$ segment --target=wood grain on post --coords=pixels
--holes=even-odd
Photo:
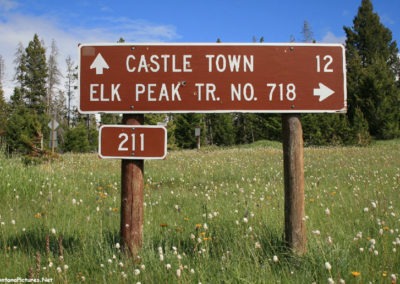
[[[123,159],[121,163],[121,212],[120,235],[123,249],[132,256],[137,256],[143,242],[143,230],[144,216],[143,201],[144,195],[143,191],[144,187],[144,160],[131,160]],[[144,122],[144,114],[123,114],[123,124],[130,125],[142,125]]]
[[[303,138],[302,127],[299,115],[293,114],[282,114],[283,145],[284,167],[285,217],[285,240],[290,249],[295,253],[301,255],[306,252],[306,231],[304,219],[305,215],[304,194],[304,159]]]

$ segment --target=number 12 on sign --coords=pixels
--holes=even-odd
[[[164,159],[167,153],[167,132],[164,126],[124,125],[102,125],[99,130],[99,155],[101,158],[130,159]]]

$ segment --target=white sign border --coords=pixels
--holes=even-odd
[[[177,113],[175,114],[184,113],[269,113],[273,114],[296,113],[346,113],[348,108],[347,101],[347,86],[346,63],[345,45],[338,43],[232,43],[193,43],[195,42],[187,43],[158,43],[154,42],[144,43],[127,42],[121,43],[104,43],[98,42],[96,43],[86,43],[78,45],[78,95],[78,111],[82,114],[101,114],[105,113],[116,114],[162,114]],[[142,111],[144,110],[136,111],[135,110],[127,111],[114,110],[108,111],[85,111],[81,110],[80,97],[81,99],[80,90],[80,86],[81,82],[79,76],[81,73],[81,49],[84,47],[95,47],[98,46],[102,46],[106,47],[113,46],[187,46],[267,46],[271,47],[275,46],[300,47],[308,46],[319,47],[340,47],[342,50],[342,56],[343,60],[342,64],[343,68],[342,72],[343,76],[343,82],[344,108],[337,110],[260,110],[242,110],[238,109],[232,110],[190,110],[168,111],[165,110],[161,111]]]

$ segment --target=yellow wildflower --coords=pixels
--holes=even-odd
[[[350,273],[355,277],[357,277],[361,275],[361,273],[357,271],[354,271]]]

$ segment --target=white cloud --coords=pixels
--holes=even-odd
[[[54,39],[59,50],[58,64],[61,72],[65,73],[65,58],[70,55],[77,64],[78,43],[115,42],[122,36],[127,42],[154,42],[171,41],[180,37],[173,26],[151,23],[141,20],[133,20],[125,18],[109,18],[95,19],[90,23],[93,27],[74,26],[70,24],[61,24],[61,19],[44,15],[40,16],[24,15],[10,12],[0,15],[0,54],[3,58],[5,62],[5,77],[3,81],[3,87],[7,98],[11,97],[14,87],[14,83],[12,79],[15,67],[13,63],[15,53],[20,41],[25,48],[33,38],[35,32],[45,43],[46,47],[50,47],[52,39]],[[17,6],[14,1],[7,0],[0,0],[0,10],[10,10]]]
[[[325,43],[339,43],[344,44],[346,40],[346,37],[344,36],[337,36],[335,35],[331,32],[327,32],[323,38],[322,37],[322,42]]]
[[[18,5],[19,4],[15,1],[11,0],[0,0],[0,11],[9,11],[17,7]]]

